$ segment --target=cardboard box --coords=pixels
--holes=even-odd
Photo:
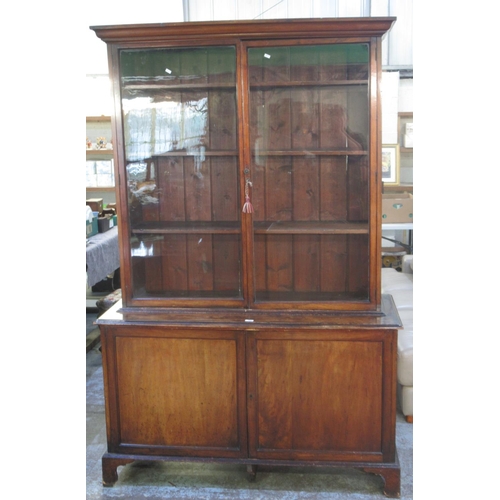
[[[108,203],[106,208],[110,209],[114,209],[116,214],[118,213],[117,208],[117,203]]]
[[[92,222],[86,221],[86,238],[93,236],[98,233],[98,222],[97,217],[92,217]]]
[[[413,195],[410,193],[402,193],[398,194],[383,194],[382,199],[382,223],[406,223],[413,222]]]
[[[99,213],[101,213],[103,209],[103,199],[101,198],[94,198],[92,199],[87,199],[86,201],[86,205],[90,206],[92,210],[92,211],[96,211]]]

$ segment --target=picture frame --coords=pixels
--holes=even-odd
[[[382,164],[381,168],[382,172],[382,182],[387,185],[399,185],[399,149],[397,143],[392,145],[382,145]]]

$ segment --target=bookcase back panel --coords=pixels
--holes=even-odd
[[[257,300],[309,301],[346,300],[361,300],[368,298],[368,274],[367,270],[368,252],[368,239],[366,235],[323,235],[319,234],[269,235],[259,234],[255,237],[254,248],[256,295]]]
[[[205,233],[179,234],[174,233],[166,235],[145,235],[142,240],[137,242],[132,251],[133,284],[136,297],[146,297],[150,296],[169,297],[206,298],[215,297],[242,297],[240,268],[241,264],[240,248],[241,244],[240,236],[235,234],[209,234]]]

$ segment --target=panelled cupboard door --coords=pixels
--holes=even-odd
[[[380,462],[394,451],[390,439],[392,421],[387,409],[394,404],[394,391],[385,385],[391,363],[383,358],[393,356],[392,341],[385,342],[383,334],[358,332],[343,333],[301,332],[279,333],[261,332],[251,335],[248,340],[249,449],[251,458],[293,460],[324,460]]]
[[[157,327],[110,327],[102,327],[105,340],[105,351],[108,364],[106,376],[108,412],[111,420],[110,451],[166,455],[238,457],[247,455],[245,413],[244,345],[239,334],[232,332],[198,332]]]

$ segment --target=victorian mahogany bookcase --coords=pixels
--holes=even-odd
[[[381,295],[381,114],[380,109],[381,41],[395,18],[340,18],[105,26],[91,27],[107,45],[115,111],[113,123],[121,256],[122,302],[100,318],[105,388],[108,449],[102,460],[104,485],[117,481],[117,467],[135,460],[221,461],[244,464],[253,478],[259,465],[314,465],[358,468],[383,476],[388,496],[399,496],[400,471],[395,444],[397,331],[401,324],[391,297]]]

